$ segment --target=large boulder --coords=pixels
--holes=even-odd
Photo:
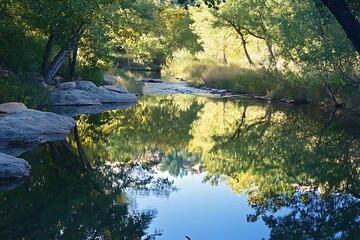
[[[30,166],[28,162],[23,159],[14,157],[0,152],[0,179],[12,179],[23,178],[29,176],[31,167]]]
[[[29,177],[31,167],[30,166],[28,162],[23,159],[14,157],[0,152],[0,191],[9,191],[14,189],[23,183],[28,175]]]
[[[53,106],[77,106],[96,105],[100,105],[101,103],[99,99],[97,97],[90,93],[82,90],[76,89],[69,89],[65,90],[56,90],[51,93],[51,101]]]
[[[93,83],[89,81],[78,81],[76,82],[77,86],[76,88],[90,93],[100,100],[101,103],[119,103],[132,102],[136,102],[137,100],[136,96],[130,93],[124,89],[116,88],[115,87],[112,91],[108,86],[107,88],[103,87],[98,87]]]
[[[27,108],[23,103],[15,102],[8,102],[10,103],[6,103],[0,104],[0,113],[10,114],[27,110]]]
[[[68,82],[60,83],[56,85],[56,88],[60,90],[72,89],[76,88],[76,84],[73,80],[72,82]]]
[[[98,87],[93,83],[89,81],[76,81],[76,89],[58,90],[53,91],[51,95],[51,99],[52,105],[57,106],[76,106],[97,105],[105,103],[130,103],[137,102],[136,96],[130,93],[126,90],[122,88],[118,87]]]
[[[38,144],[50,141],[54,141],[64,139],[69,134],[71,129],[75,126],[76,121],[74,119],[49,112],[45,112],[29,109],[24,111],[6,115],[0,115],[0,152],[1,152],[17,156],[23,152],[31,149]]]

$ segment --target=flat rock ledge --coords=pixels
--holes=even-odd
[[[98,87],[93,83],[89,81],[85,81],[81,80],[81,81],[70,82],[65,85],[63,84],[58,86],[51,94],[51,104],[54,106],[80,106],[97,105],[113,103],[132,103],[137,102],[136,95],[132,94],[125,89],[118,86],[109,85]]]
[[[30,109],[10,114],[0,114],[0,152],[12,155],[17,156],[26,151],[30,150],[40,143],[64,139],[69,134],[71,129],[75,126],[76,122],[73,118],[62,116],[58,114],[50,112],[44,112]]]

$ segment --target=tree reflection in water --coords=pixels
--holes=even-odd
[[[31,175],[27,182],[14,191],[0,193],[1,212],[0,227],[0,239],[108,239],[112,238],[119,239],[152,239],[161,234],[161,230],[150,234],[145,231],[156,214],[155,210],[139,212],[135,209],[128,208],[132,201],[127,197],[126,189],[130,187],[140,191],[144,194],[152,193],[157,195],[166,196],[174,189],[173,183],[165,179],[155,178],[153,172],[149,168],[138,165],[131,166],[117,163],[106,163],[96,166],[91,170],[85,170],[83,166],[78,163],[79,155],[75,154],[75,149],[69,151],[69,144],[59,142],[39,146],[35,151],[23,155],[33,166]]]
[[[136,239],[140,236],[151,238],[161,233],[146,234],[146,230],[156,211],[140,212],[130,210],[131,201],[124,192],[128,186],[143,194],[154,194],[167,195],[176,189],[165,179],[155,180],[151,170],[138,167],[138,162],[162,162],[162,169],[179,176],[197,167],[195,172],[206,171],[205,181],[215,184],[223,180],[234,192],[246,194],[250,205],[254,208],[254,214],[248,216],[248,221],[257,221],[260,217],[270,227],[272,239],[319,239],[353,238],[360,235],[359,193],[360,189],[360,125],[358,117],[347,116],[339,111],[326,113],[308,107],[288,107],[227,99],[213,99],[191,96],[164,96],[143,99],[134,107],[90,116],[84,115],[78,117],[79,136],[51,147],[43,146],[34,151],[23,158],[32,160],[33,172],[28,182],[14,191],[0,194],[4,218],[0,220],[1,233],[0,238],[19,238],[23,236],[50,238],[105,238],[111,236],[131,236]],[[22,203],[18,201],[19,196],[25,196]],[[54,160],[49,161],[51,148]],[[42,156],[43,162],[39,163],[37,156]],[[88,162],[94,169],[89,170]],[[73,150],[63,152],[65,148]]]
[[[292,111],[280,112],[267,106],[261,110],[262,114],[258,114],[254,117],[254,107],[245,107],[236,108],[242,113],[238,117],[236,126],[228,128],[220,134],[213,134],[207,138],[211,146],[207,154],[203,154],[203,160],[208,171],[205,180],[209,181],[214,184],[220,181],[225,181],[237,192],[245,192],[248,196],[248,202],[255,209],[256,213],[248,216],[248,221],[256,221],[260,215],[271,230],[271,239],[353,239],[360,234],[360,172],[359,168],[360,154],[360,134],[355,129],[360,129],[358,123],[349,121],[340,121],[335,112],[330,113],[331,117],[327,121],[310,118],[301,113]],[[199,119],[199,125],[203,125],[206,120],[217,118],[221,113],[214,113]],[[285,214],[280,209],[285,209],[291,213]]]
[[[256,221],[260,215],[271,230],[270,238],[275,239],[357,239],[360,234],[360,199],[351,194],[345,193],[334,193],[323,196],[314,190],[306,191],[296,191],[293,195],[289,196],[285,194],[267,198],[262,204],[252,204],[257,213],[248,216],[248,221]],[[283,214],[275,214],[284,207],[291,213]]]
[[[325,112],[306,107],[289,108],[281,106],[242,101],[217,99],[199,98],[192,96],[167,96],[142,100],[136,107],[110,113],[105,117],[100,117],[98,121],[107,122],[100,128],[91,125],[88,118],[80,119],[81,127],[100,139],[100,144],[84,142],[86,149],[106,149],[106,158],[110,159],[114,156],[139,156],[142,152],[160,150],[166,152],[162,162],[162,169],[170,171],[173,175],[186,174],[182,169],[187,165],[191,166],[200,160],[207,173],[204,180],[213,184],[224,181],[236,192],[246,194],[250,205],[254,208],[255,214],[247,216],[249,221],[255,221],[261,217],[271,229],[271,237],[275,239],[350,238],[359,235],[360,215],[359,208],[360,174],[359,164],[360,158],[360,129],[358,117],[352,118],[339,111]],[[119,142],[124,143],[122,148],[117,147]],[[280,209],[286,209],[285,213]]]

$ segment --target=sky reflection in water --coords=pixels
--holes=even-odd
[[[200,97],[188,95],[170,95],[157,97],[145,97],[134,107],[92,115],[77,115],[77,128],[80,139],[75,139],[73,134],[64,142],[41,145],[34,151],[21,155],[32,164],[32,175],[23,185],[13,191],[0,193],[0,211],[3,216],[0,220],[0,239],[17,239],[23,237],[30,239],[53,239],[61,237],[65,239],[90,239],[98,237],[120,239],[185,239],[186,235],[193,239],[290,239],[354,238],[360,234],[360,203],[359,198],[360,180],[359,175],[360,143],[359,118],[336,111],[325,112],[309,107],[288,107],[249,101]],[[173,184],[161,178],[151,168],[139,169],[139,164],[145,166],[157,165],[157,168],[170,174]],[[93,170],[84,170],[78,152],[84,153]]]
[[[185,235],[195,239],[257,239],[268,238],[270,232],[263,221],[259,221],[255,223],[250,223],[246,221],[246,214],[254,213],[247,203],[246,196],[234,194],[229,187],[222,183],[217,186],[202,182],[205,173],[202,174],[190,174],[186,176],[173,178],[175,184],[179,191],[173,193],[167,198],[161,198],[154,196],[145,196],[137,198],[137,207],[140,209],[156,209],[158,213],[156,217],[149,226],[149,230],[160,229],[163,231],[163,235],[158,239],[184,239]]]

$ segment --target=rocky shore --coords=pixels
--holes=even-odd
[[[21,154],[32,149],[39,144],[49,142],[65,139],[77,122],[71,117],[82,113],[92,114],[107,110],[123,108],[133,105],[137,102],[136,96],[130,93],[125,89],[118,86],[108,85],[98,87],[93,83],[89,81],[75,81],[56,84],[51,92],[49,101],[51,109],[58,113],[50,112],[45,112],[27,108],[24,104],[15,102],[0,104],[0,190],[11,190],[20,184],[30,173],[31,168],[29,163],[23,159],[16,157]]]
[[[102,86],[98,87],[93,83],[89,81],[85,81],[81,81],[69,82],[62,83],[57,85],[55,90],[51,94],[50,101],[53,106],[76,106],[99,105],[113,103],[126,103],[137,102],[136,96],[130,93],[125,89],[119,86],[109,85]]]
[[[73,117],[77,114],[95,114],[104,111],[128,107],[137,103],[137,99],[135,95],[129,92],[124,88],[114,85],[106,85],[98,87],[93,83],[89,81],[82,81],[67,82],[56,85],[56,89],[53,90],[50,96],[51,110],[62,115]]]
[[[12,102],[13,103],[8,103],[0,104],[0,181],[8,184],[13,185],[13,181],[17,182],[30,174],[30,166],[28,162],[22,159],[15,157],[24,152],[32,149],[37,145],[41,143],[63,139],[69,134],[71,129],[75,126],[75,121],[74,119],[50,112],[44,112],[27,108],[24,104]]]

